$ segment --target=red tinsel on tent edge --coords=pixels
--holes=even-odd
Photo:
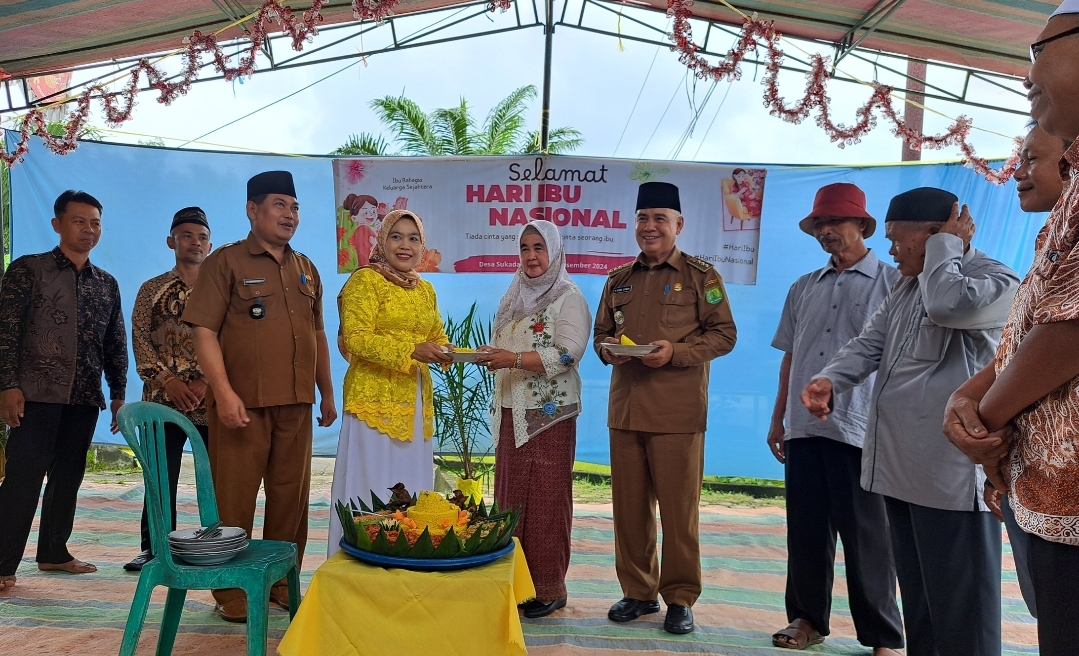
[[[968,117],[960,116],[942,135],[928,136],[910,128],[899,116],[893,102],[893,87],[874,83],[872,96],[855,112],[858,121],[850,126],[834,123],[831,118],[831,102],[826,89],[829,59],[813,54],[804,97],[794,105],[788,107],[778,91],[778,75],[785,55],[779,46],[780,34],[775,31],[772,21],[757,20],[756,16],[745,21],[738,43],[715,65],[709,64],[697,51],[690,24],[692,0],[668,0],[668,15],[673,18],[672,49],[680,53],[679,59],[700,79],[737,80],[741,75],[740,66],[746,55],[760,48],[767,50],[764,103],[770,114],[793,124],[799,124],[816,109],[816,122],[839,147],[856,143],[876,126],[875,111],[879,110],[892,124],[892,132],[916,151],[924,148],[939,149],[952,145],[959,146],[965,163],[992,183],[1002,184],[1011,178],[1018,164],[1018,140],[1014,151],[999,171],[992,168],[986,159],[977,156],[968,138],[972,123]]]
[[[668,15],[673,17],[672,50],[680,52],[679,60],[702,79],[738,80],[745,56],[759,47],[767,49],[764,104],[772,115],[797,125],[817,109],[816,123],[841,147],[856,143],[877,125],[874,111],[878,110],[893,124],[892,132],[914,149],[959,146],[966,164],[990,181],[1001,185],[1010,178],[1018,163],[1017,148],[999,171],[992,169],[987,160],[977,156],[968,139],[972,121],[962,115],[940,136],[926,136],[908,127],[898,115],[892,100],[893,88],[874,83],[872,96],[856,112],[857,122],[850,127],[831,121],[831,102],[826,91],[828,59],[814,54],[804,97],[789,108],[778,92],[778,74],[785,54],[778,46],[780,35],[770,22],[751,18],[744,23],[739,41],[717,65],[711,65],[697,53],[690,24],[692,0],[668,0]],[[278,0],[265,0],[250,29],[244,31],[251,44],[236,67],[230,67],[215,35],[196,32],[184,39],[183,70],[177,82],[168,82],[168,75],[145,59],[139,61],[121,91],[110,92],[100,85],[88,88],[77,98],[62,135],[51,135],[42,109],[31,110],[22,120],[19,142],[10,154],[0,142],[0,157],[10,168],[28,152],[30,136],[39,136],[53,153],[66,154],[77,147],[78,136],[87,124],[92,97],[100,98],[107,124],[116,128],[131,118],[142,74],[152,88],[159,91],[158,102],[168,105],[181,95],[185,95],[198,75],[202,54],[212,55],[215,68],[228,81],[253,74],[258,51],[268,37],[271,23],[278,20],[282,30],[291,36],[293,49],[298,51],[317,34],[317,25],[324,20],[320,12],[326,0],[313,0],[312,8],[298,17]],[[360,20],[384,21],[400,0],[353,0],[354,15]],[[510,0],[489,0],[489,11],[510,9]]]

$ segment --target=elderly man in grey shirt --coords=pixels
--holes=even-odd
[[[884,497],[860,488],[861,459],[873,377],[837,396],[829,422],[814,418],[799,401],[799,393],[841,347],[858,335],[901,276],[895,268],[880,261],[863,241],[874,233],[877,221],[865,210],[865,193],[852,183],[834,183],[818,190],[811,213],[798,226],[817,240],[829,257],[827,266],[800,277],[790,288],[772,346],[785,352],[780,366],[780,381],[768,442],[776,459],[785,465],[788,564],[785,602],[789,625],[772,636],[774,646],[797,649],[822,642],[829,633],[837,533],[842,540],[850,610],[859,642],[874,649],[874,656],[894,655],[903,645],[902,622],[895,596],[896,582]]]
[[[982,500],[983,471],[948,442],[942,432],[940,419],[949,395],[992,359],[1019,282],[1015,272],[969,245],[975,229],[965,207],[960,215],[957,197],[943,190],[922,187],[893,197],[886,219],[886,233],[892,244],[891,252],[903,277],[859,336],[846,345],[802,392],[802,402],[811,413],[823,419],[829,414],[834,395],[846,391],[876,372],[863,451],[861,487],[885,495],[907,632],[907,656],[998,656],[1001,652],[1000,578],[1002,530]]]

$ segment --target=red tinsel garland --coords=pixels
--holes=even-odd
[[[968,140],[972,121],[961,115],[943,135],[926,136],[908,127],[894,108],[891,87],[876,84],[871,98],[856,112],[857,122],[850,127],[831,121],[830,99],[826,92],[828,60],[820,55],[813,55],[804,97],[789,109],[778,93],[778,74],[785,54],[778,46],[780,35],[769,21],[750,19],[745,22],[738,42],[717,65],[712,65],[699,55],[693,42],[690,23],[692,0],[668,0],[668,15],[673,16],[672,49],[680,51],[679,60],[702,78],[737,80],[741,75],[741,65],[746,56],[761,46],[767,50],[764,103],[771,114],[797,125],[817,109],[816,123],[841,147],[857,142],[876,126],[875,109],[879,111],[894,124],[891,131],[914,149],[959,146],[965,161],[988,180],[1000,184],[1010,179],[1018,163],[1017,149],[999,171],[993,170],[985,159],[978,157]],[[317,24],[323,20],[320,11],[326,0],[314,0],[311,8],[299,17],[277,0],[265,0],[250,29],[244,31],[251,44],[236,67],[231,67],[215,36],[196,31],[184,40],[184,66],[177,82],[168,82],[168,75],[145,59],[140,60],[121,91],[111,92],[100,86],[89,87],[75,101],[76,107],[67,120],[64,135],[54,136],[48,132],[43,110],[34,109],[23,118],[19,142],[10,154],[0,142],[0,157],[9,167],[20,161],[29,150],[30,136],[39,136],[53,153],[65,154],[77,147],[77,141],[88,121],[91,99],[99,94],[107,123],[116,128],[131,118],[138,92],[140,75],[144,75],[150,87],[158,91],[158,102],[168,105],[187,92],[197,76],[204,52],[213,58],[215,69],[230,81],[255,72],[257,54],[267,38],[271,23],[276,20],[292,38],[292,47],[298,51],[317,34]],[[384,21],[401,0],[353,0],[354,15],[361,20]],[[511,0],[490,0],[488,7],[491,12],[511,8]]]
[[[313,0],[311,8],[298,16],[277,0],[265,0],[251,24],[243,33],[250,43],[234,68],[228,65],[229,59],[218,44],[216,35],[196,31],[182,41],[185,45],[182,52],[183,66],[176,82],[169,82],[170,75],[145,59],[140,60],[131,71],[122,89],[114,92],[98,85],[88,88],[74,100],[76,106],[65,123],[64,134],[58,136],[48,133],[44,109],[33,109],[23,117],[19,141],[12,152],[7,152],[0,141],[0,157],[9,167],[22,160],[29,151],[30,138],[35,135],[41,138],[48,149],[57,154],[67,154],[77,147],[78,137],[87,126],[91,101],[95,96],[100,99],[106,122],[110,126],[117,127],[130,120],[138,93],[140,77],[144,75],[149,86],[158,92],[157,102],[167,105],[186,93],[198,76],[204,53],[213,59],[215,69],[228,81],[253,74],[256,68],[257,55],[269,35],[273,21],[280,23],[280,30],[291,36],[293,50],[301,51],[305,42],[311,42],[323,17],[320,12],[326,0]],[[392,15],[392,10],[401,0],[352,0],[354,14],[359,20],[382,21]],[[511,9],[511,0],[491,0],[488,7],[491,12]]]
[[[892,132],[914,149],[930,148],[937,149],[952,145],[958,146],[963,154],[963,162],[990,181],[1001,185],[1010,178],[1018,164],[1018,146],[999,171],[993,169],[985,159],[977,156],[968,138],[972,123],[968,117],[961,116],[941,135],[927,136],[909,127],[899,116],[893,102],[893,88],[874,83],[872,96],[855,112],[857,120],[852,126],[833,123],[831,116],[831,99],[827,96],[826,84],[828,77],[829,60],[819,55],[812,55],[805,94],[797,103],[788,107],[778,91],[778,75],[785,55],[778,45],[780,34],[773,28],[773,22],[753,18],[745,21],[738,43],[715,65],[710,65],[697,51],[690,24],[692,0],[668,0],[668,15],[673,16],[672,49],[681,53],[679,59],[701,79],[736,80],[741,76],[740,66],[747,54],[761,48],[767,50],[764,102],[770,114],[797,125],[817,109],[816,122],[839,147],[856,143],[876,126],[876,110],[893,123]]]

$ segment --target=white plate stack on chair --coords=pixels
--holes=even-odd
[[[218,565],[230,560],[248,547],[248,536],[243,528],[221,526],[219,522],[211,527],[186,529],[171,532],[168,537],[173,556],[193,565]]]

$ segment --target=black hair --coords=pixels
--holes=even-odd
[[[265,201],[269,194],[261,194],[248,199],[249,202],[252,202],[257,205],[261,205]]]
[[[60,195],[56,200],[53,207],[54,213],[54,217],[59,218],[65,213],[68,205],[72,202],[86,204],[95,207],[99,212],[103,212],[103,206],[97,199],[85,191],[67,190]]]

